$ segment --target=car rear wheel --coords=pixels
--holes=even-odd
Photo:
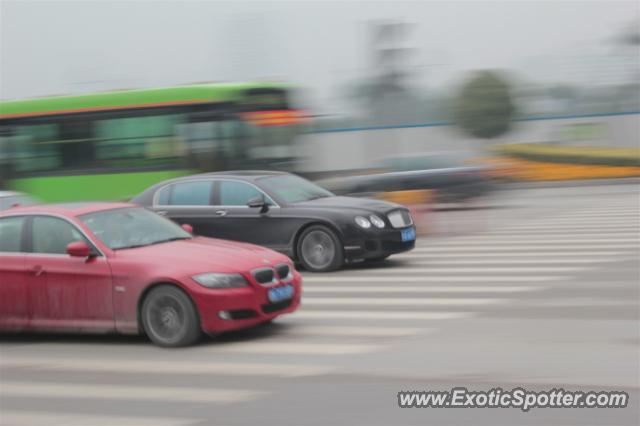
[[[142,321],[144,330],[149,338],[156,344],[160,346],[171,347],[187,346],[196,342],[202,335],[196,310],[191,300],[182,290],[170,285],[162,285],[153,289],[144,300],[142,307]]]
[[[298,259],[305,269],[314,272],[326,272],[335,270],[339,268],[343,265],[344,257],[342,247],[339,239],[331,229],[321,225],[315,225],[304,230],[298,241],[297,251]]]

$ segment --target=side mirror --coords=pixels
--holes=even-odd
[[[193,234],[193,229],[192,225],[188,224],[182,224],[181,227],[182,229],[190,234]]]
[[[91,256],[91,249],[85,242],[81,241],[78,241],[67,244],[66,250],[69,255],[73,257],[81,257],[86,258]]]
[[[247,202],[247,206],[251,208],[260,208],[260,213],[264,213],[268,211],[269,207],[264,198],[260,197],[256,197],[251,199]]]

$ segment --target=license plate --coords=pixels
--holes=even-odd
[[[401,231],[401,240],[404,242],[410,241],[414,241],[416,238],[416,231],[414,227],[402,230]]]
[[[293,297],[294,289],[292,285],[285,285],[283,286],[275,287],[268,290],[268,300],[272,303],[274,303],[289,299]]]

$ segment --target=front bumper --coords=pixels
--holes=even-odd
[[[199,292],[196,301],[200,316],[203,331],[209,333],[217,333],[251,327],[275,318],[280,315],[293,312],[300,306],[302,279],[300,275],[296,270],[291,280],[267,286],[262,286],[256,283],[251,282],[249,287],[215,290],[205,289]],[[284,301],[273,303],[269,302],[267,294],[269,288],[285,285],[286,284],[293,284],[294,290],[292,298]]]
[[[394,228],[357,230],[351,238],[345,239],[344,252],[346,260],[351,261],[355,260],[380,258],[393,254],[409,251],[415,247],[415,239],[411,241],[402,241],[401,235],[401,231],[413,228],[415,233],[415,226],[412,225],[404,228]]]

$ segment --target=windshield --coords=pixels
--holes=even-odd
[[[174,223],[154,213],[143,208],[123,208],[96,212],[80,216],[81,221],[91,230],[94,235],[110,248],[114,250],[144,246],[182,239],[188,239],[192,236]]]
[[[266,191],[277,198],[282,200],[287,203],[293,203],[334,196],[332,193],[300,177],[292,175],[278,175],[276,176],[271,176],[260,179],[260,182]]]

